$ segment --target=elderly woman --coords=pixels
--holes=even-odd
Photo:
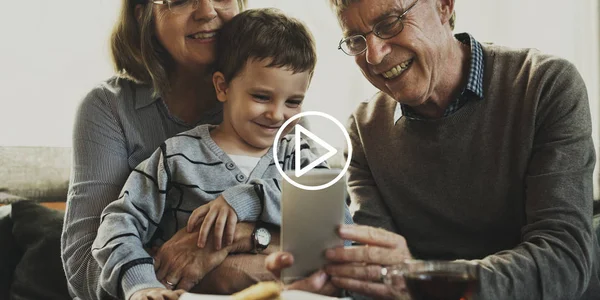
[[[111,38],[112,55],[117,75],[98,85],[84,98],[77,113],[73,136],[73,166],[61,244],[63,264],[72,297],[83,299],[97,299],[111,297],[98,284],[101,268],[91,255],[91,246],[96,236],[102,210],[112,201],[116,200],[123,185],[132,169],[151,154],[167,138],[205,123],[218,124],[221,120],[221,106],[217,100],[211,80],[209,66],[215,59],[215,37],[220,27],[244,8],[246,0],[177,0],[169,1],[123,0],[120,15]],[[248,252],[252,250],[251,236],[254,225],[241,223],[237,225],[234,244],[217,251],[212,246],[199,249],[196,245],[197,233],[178,232],[159,249],[148,249],[154,254],[155,266],[159,280],[173,289],[189,290],[195,287],[212,287],[206,292],[232,292],[255,280],[271,275],[264,271],[264,255],[239,255],[228,257],[231,252]],[[227,275],[230,280],[215,280]]]

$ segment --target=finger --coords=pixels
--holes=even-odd
[[[155,266],[157,266],[156,265],[156,261],[158,261],[158,269],[156,270],[156,267],[155,268],[155,272],[158,280],[162,282],[167,273],[169,264],[167,263],[164,264],[162,263],[163,259],[161,254],[159,253],[155,259]],[[168,262],[168,260],[164,260],[166,261]]]
[[[183,269],[182,276],[180,277],[180,281],[176,288],[188,291],[192,290],[204,277],[216,267],[222,263],[227,257],[229,253],[226,249],[215,252],[213,251],[206,252],[202,255],[206,258],[203,259],[203,263],[198,267],[197,263],[193,265],[187,264],[185,269]]]
[[[394,298],[388,287],[383,284],[379,283],[375,283],[347,278],[339,277],[332,277],[331,280],[332,283],[339,288],[344,289],[368,296],[370,296],[376,299],[392,299]]]
[[[354,241],[359,243],[388,248],[395,248],[399,245],[404,245],[406,248],[406,242],[404,237],[392,232],[383,229],[370,226],[358,225],[341,225],[338,230],[339,235],[342,239]]]
[[[188,291],[198,284],[198,283],[197,279],[192,278],[184,276],[183,277],[177,286],[178,289],[181,290]]]
[[[324,287],[327,282],[328,276],[324,271],[320,270],[308,277],[294,282],[286,287],[287,289],[300,290],[316,293],[320,291]]]
[[[182,275],[184,268],[188,266],[187,256],[183,255],[179,255],[181,256],[176,256],[176,258],[170,262],[169,267],[166,271],[162,282],[168,290],[175,290],[181,280]]]
[[[339,289],[336,287],[329,281],[325,285],[318,293],[318,294],[330,296],[334,296],[339,295]]]
[[[381,280],[381,271],[382,267],[379,265],[367,265],[355,263],[351,264],[329,265],[328,264],[325,268],[326,273],[334,277],[343,277],[356,279],[358,280],[375,282]]]
[[[173,289],[173,287],[169,285],[166,281],[166,279],[165,281],[164,279],[160,281],[162,285],[166,288],[164,289]]]
[[[139,292],[134,293],[130,299],[131,300],[145,300],[149,298],[142,292],[138,291]]]
[[[269,255],[265,258],[265,265],[266,269],[272,273],[275,277],[279,278],[281,270],[289,267],[293,265],[294,260],[293,256],[289,253],[285,252],[276,252]]]
[[[147,299],[152,300],[157,300],[161,299],[162,300],[161,294],[160,292],[156,290],[152,290],[146,295]]]
[[[219,211],[217,218],[215,222],[213,236],[214,234],[215,244],[215,248],[216,250],[220,250],[222,245],[224,230],[227,222],[228,212],[226,208],[221,208]]]
[[[231,210],[227,219],[227,222],[225,232],[225,237],[226,245],[228,246],[233,244],[233,242],[235,234],[236,225],[238,220],[235,211]]]
[[[166,285],[169,290],[175,290],[178,286],[181,280],[181,276],[183,269],[184,266],[185,268],[185,265],[177,264],[177,266],[170,269],[168,274],[165,278],[165,283],[168,285]]]
[[[192,232],[197,225],[200,224],[202,218],[208,213],[210,206],[208,205],[203,205],[193,211],[188,220],[187,227],[187,232]]]
[[[160,268],[161,264],[161,263],[159,258],[157,257],[156,256],[153,260],[154,264],[154,269],[156,273]]]
[[[329,249],[325,252],[326,258],[332,262],[345,263],[363,263],[367,264],[390,265],[398,264],[411,257],[406,255],[405,256],[401,249],[392,249],[365,245],[363,246],[337,247]]]
[[[177,290],[175,291],[170,291],[164,294],[165,299],[173,300],[177,300],[181,294],[182,293],[176,292],[181,290]]]
[[[186,292],[186,291],[182,289],[179,289],[174,291],[178,296],[180,296]]]
[[[217,216],[217,213],[211,210],[205,217],[204,221],[202,223],[199,233],[198,247],[202,248],[206,245],[206,241],[209,233]]]

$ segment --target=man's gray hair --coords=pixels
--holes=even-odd
[[[329,0],[329,2],[331,7],[339,18],[340,15],[350,4],[355,3],[360,1],[362,0]],[[454,10],[449,21],[449,25],[453,31],[455,27],[456,18],[456,14]]]

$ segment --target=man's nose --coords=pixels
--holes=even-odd
[[[196,2],[193,6],[197,8],[194,11],[194,19],[197,20],[202,20],[209,21],[217,17],[217,13],[214,7],[213,2],[212,0],[191,0]]]
[[[372,34],[366,37],[366,43],[367,47],[365,56],[368,63],[372,65],[376,65],[380,64],[383,60],[385,56],[391,52],[391,48],[386,41]]]

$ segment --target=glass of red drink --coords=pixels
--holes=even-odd
[[[406,260],[405,262],[394,266],[383,268],[381,272],[383,282],[388,286],[396,298],[405,300],[408,292],[412,300],[465,300],[469,299],[477,285],[479,264],[473,262],[460,260],[456,261],[437,261],[415,260]]]

